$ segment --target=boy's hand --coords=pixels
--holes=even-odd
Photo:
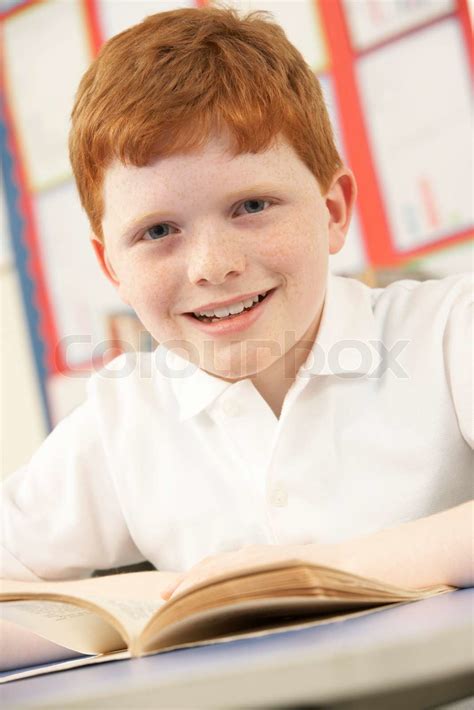
[[[328,566],[337,566],[339,555],[339,545],[312,545],[251,545],[245,546],[238,550],[204,558],[187,572],[183,574],[161,593],[163,599],[167,600],[189,588],[213,577],[244,568],[293,559],[297,559]]]
[[[456,507],[428,516],[335,544],[310,543],[305,545],[248,545],[236,551],[205,558],[184,574],[177,577],[175,582],[162,593],[163,599],[169,599],[176,594],[211,577],[250,566],[293,559],[335,568],[400,587],[419,588],[440,584],[462,587],[474,586],[474,550],[472,542],[472,532],[474,521],[474,501],[469,501]]]

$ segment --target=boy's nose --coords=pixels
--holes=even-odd
[[[188,253],[188,278],[191,283],[197,284],[201,281],[206,281],[217,284],[222,283],[230,275],[238,275],[244,271],[246,259],[242,246],[238,238],[227,235],[222,232],[206,232],[197,238]]]

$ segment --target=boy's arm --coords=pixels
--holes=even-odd
[[[85,402],[64,418],[48,436],[26,465],[9,475],[1,486],[0,499],[0,577],[21,580],[88,578],[95,569],[107,569],[142,561],[143,557],[134,544],[127,527],[110,473],[108,461],[100,435],[94,399],[89,396]]]
[[[251,545],[232,552],[206,558],[178,578],[162,595],[166,599],[212,576],[237,570],[238,568],[292,559],[299,559],[321,565],[333,567],[398,586],[413,588],[420,588],[440,584],[464,587],[474,586],[474,566],[473,543],[474,521],[474,502],[470,501],[454,508],[365,536],[334,544],[274,545]]]
[[[444,584],[460,587],[474,586],[474,501],[469,501],[461,505],[420,519],[415,520],[362,537],[349,540],[339,544],[340,568],[363,576],[375,578],[398,586],[418,588],[438,584]],[[317,548],[310,554],[317,563],[318,553]]]

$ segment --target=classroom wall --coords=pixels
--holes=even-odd
[[[94,358],[107,358],[120,351],[120,341],[153,347],[154,340],[142,332],[134,314],[124,309],[112,288],[101,275],[89,245],[87,221],[79,206],[65,150],[70,107],[79,78],[104,40],[154,11],[195,4],[191,2],[144,0],[53,0],[1,3],[7,90],[2,94],[2,155],[8,156],[3,165],[2,216],[0,227],[1,366],[0,477],[26,463],[52,426],[82,401]],[[466,0],[432,0],[426,3],[403,0],[295,0],[280,2],[244,0],[232,3],[243,9],[269,9],[320,77],[342,155],[359,175],[362,194],[345,250],[331,261],[331,269],[379,286],[401,277],[430,278],[473,269],[472,164],[468,157],[466,127],[471,119],[466,88],[472,70],[463,36],[468,10]],[[455,86],[452,98],[436,103],[435,79],[448,91]],[[427,168],[421,194],[412,199],[420,165]],[[422,107],[429,111],[436,139],[431,145],[426,138],[428,122]],[[418,58],[418,85],[410,80],[415,68],[408,63],[414,51]],[[404,109],[396,121],[390,122],[394,101]],[[83,338],[64,349],[60,344],[72,334]],[[407,147],[413,125],[419,142]],[[456,130],[452,131],[450,105],[457,118]],[[403,212],[400,195],[408,202]],[[455,158],[457,173],[450,166]]]
[[[25,463],[33,452],[41,443],[47,433],[41,402],[37,376],[32,355],[27,325],[24,316],[20,284],[9,237],[9,229],[3,184],[0,190],[0,391],[0,478]]]

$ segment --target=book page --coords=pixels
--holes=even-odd
[[[166,603],[160,593],[177,577],[176,573],[146,571],[134,573],[113,575],[81,580],[50,582],[25,582],[10,580],[1,580],[0,595],[0,613],[2,618],[25,627],[43,637],[82,653],[101,653],[126,648],[130,640],[138,636],[153,614]]]
[[[90,599],[106,598],[112,600],[128,599],[133,600],[142,600],[161,599],[161,592],[175,580],[181,577],[180,573],[155,571],[143,571],[120,574],[114,574],[84,579],[72,580],[30,582],[6,579],[0,579],[0,601],[13,594],[20,595],[32,593],[36,595],[48,594],[71,595],[79,598]]]
[[[2,625],[6,622],[23,628],[36,635],[54,643],[82,654],[91,654],[102,653],[126,648],[126,642],[121,635],[110,623],[91,611],[68,603],[30,599],[25,601],[5,601],[0,606],[0,617]],[[13,661],[10,657],[11,646],[9,646],[5,655],[2,648],[1,668],[6,664],[11,667]],[[10,634],[15,629],[10,627]]]
[[[419,599],[455,589],[444,584],[420,589],[401,588],[334,568],[289,559],[285,561],[236,568],[233,574],[217,574],[175,595],[160,612],[152,618],[140,635],[139,641],[130,645],[131,656],[152,650],[158,650],[185,643],[245,632],[264,626],[279,626],[282,622],[291,624],[301,617],[321,618],[391,603]]]
[[[266,632],[306,623],[325,623],[332,620],[368,610],[372,611],[387,604],[386,600],[375,603],[366,599],[328,598],[305,598],[288,596],[283,598],[253,600],[249,599],[227,603],[219,607],[204,609],[171,624],[162,623],[161,617],[154,618],[142,636],[140,647],[135,650],[144,653],[179,647],[183,644],[190,644],[205,641],[216,641],[222,637],[227,638],[260,632]]]

